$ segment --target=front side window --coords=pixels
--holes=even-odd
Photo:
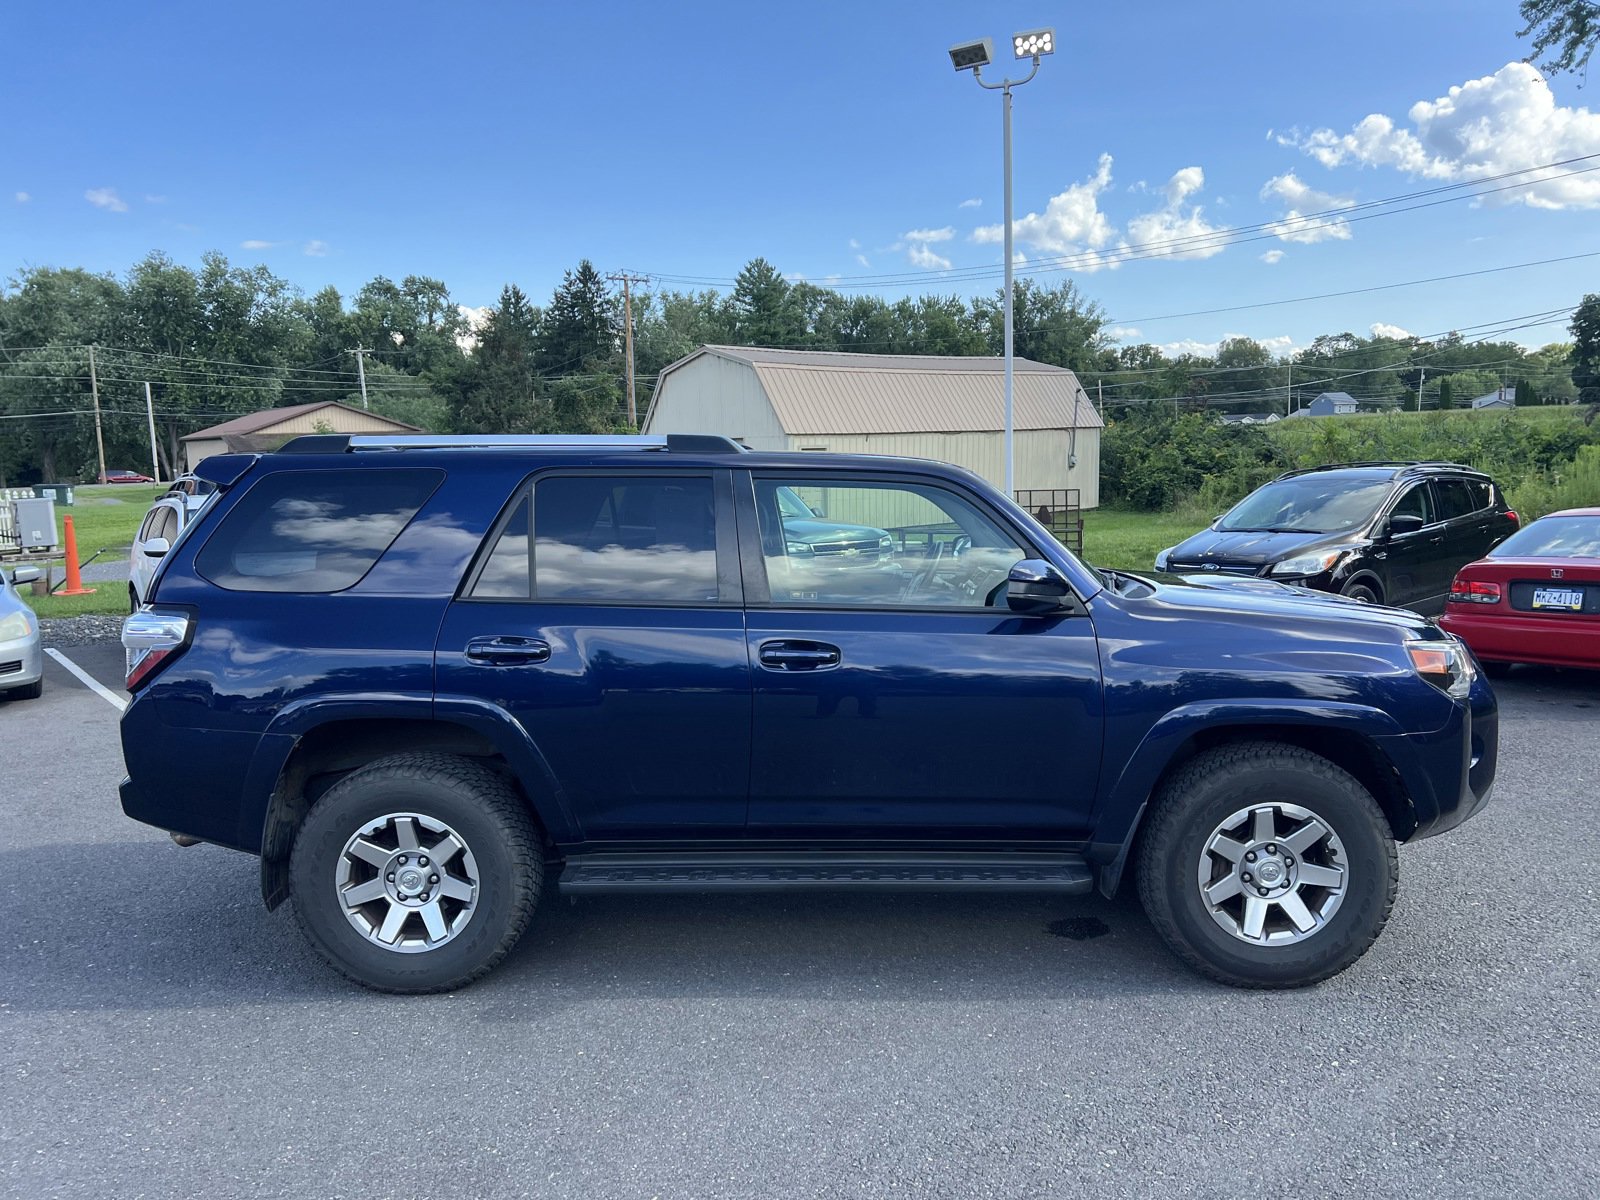
[[[711,478],[686,476],[620,477],[616,476],[551,476],[536,481],[530,498],[520,500],[500,532],[470,595],[482,599],[578,600],[625,603],[704,604],[719,600],[714,499]]]
[[[194,561],[200,575],[229,590],[298,593],[326,593],[344,590],[360,581],[405,528],[443,479],[443,472],[431,469],[276,472],[258,481],[221,520]]]
[[[755,485],[762,550],[773,605],[974,608],[1003,606],[1006,581],[1012,564],[1031,555],[1011,533],[963,496],[940,487],[922,484],[758,478]]]
[[[1424,525],[1432,524],[1435,519],[1429,485],[1425,482],[1414,485],[1401,495],[1392,511],[1391,516],[1411,515],[1420,517]]]

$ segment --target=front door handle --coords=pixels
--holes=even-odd
[[[548,661],[551,653],[549,644],[541,640],[518,636],[508,635],[474,638],[467,644],[466,657],[470,662],[491,666],[507,666],[537,664]]]
[[[841,660],[839,647],[820,642],[783,640],[765,642],[759,647],[758,660],[762,666],[772,670],[793,671],[826,669],[838,666]]]

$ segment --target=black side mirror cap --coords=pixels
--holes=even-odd
[[[1395,514],[1388,519],[1387,533],[1391,536],[1413,533],[1423,528],[1425,523],[1421,516],[1414,514]]]
[[[1038,615],[1059,612],[1069,607],[1072,595],[1070,585],[1056,567],[1044,560],[1024,559],[1014,564],[1008,575],[1005,597],[1007,605],[1013,612]]]

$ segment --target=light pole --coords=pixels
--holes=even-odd
[[[1032,67],[1027,76],[1017,80],[1005,79],[998,83],[986,83],[981,76],[981,68],[992,63],[993,45],[990,38],[956,45],[948,52],[956,71],[972,70],[975,81],[986,90],[999,90],[1003,93],[1004,323],[1004,427],[1005,491],[1014,500],[1014,435],[1013,266],[1012,167],[1011,134],[1012,88],[1029,82],[1037,74],[1042,56],[1054,53],[1053,29],[1042,29],[1013,35],[1014,58],[1032,60]]]

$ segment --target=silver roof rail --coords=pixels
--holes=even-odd
[[[685,434],[649,435],[510,434],[452,435],[317,434],[300,436],[285,444],[280,451],[290,453],[334,453],[381,450],[432,449],[542,449],[562,448],[603,450],[643,450],[709,454],[743,453],[747,449],[731,438],[720,435]]]

